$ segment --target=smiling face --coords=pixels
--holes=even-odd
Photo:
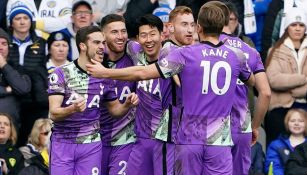
[[[305,120],[303,116],[299,113],[298,112],[294,112],[290,117],[288,123],[288,127],[291,134],[296,135],[303,135],[305,131]]]
[[[161,43],[163,38],[157,27],[153,27],[148,25],[143,25],[139,27],[139,34],[137,37],[138,41],[142,47],[145,53],[151,60],[152,61],[157,60],[158,58],[161,47]]]
[[[5,144],[9,139],[11,135],[11,125],[10,121],[6,116],[2,115],[0,115],[0,144]]]
[[[117,53],[121,53],[124,52],[126,43],[128,38],[127,30],[124,22],[120,21],[115,21],[117,22],[112,22],[108,24],[104,27],[103,32],[105,36],[107,46],[111,52]]]

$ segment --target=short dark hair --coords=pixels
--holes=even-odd
[[[162,20],[158,17],[152,14],[147,14],[141,17],[137,20],[137,30],[139,34],[139,29],[141,26],[148,25],[152,27],[156,27],[160,33],[163,31],[163,24]]]
[[[114,22],[119,22],[117,21],[125,23],[125,20],[123,16],[115,14],[110,14],[108,15],[107,15],[101,19],[100,26],[102,30],[107,24]]]
[[[90,33],[101,32],[100,28],[97,26],[85,26],[87,27],[83,27],[79,29],[76,35],[76,43],[79,53],[80,51],[80,43],[86,43],[88,39],[88,35],[92,34]]]
[[[202,27],[203,31],[204,34],[217,35],[219,35],[222,31],[223,28],[225,24],[225,15],[223,10],[218,6],[207,3],[200,8],[200,10],[198,16],[198,24]]]

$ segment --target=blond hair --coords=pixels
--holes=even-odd
[[[41,118],[36,120],[33,126],[30,134],[28,140],[29,143],[35,146],[36,149],[43,147],[45,145],[41,145],[39,139],[40,133],[41,135],[41,131],[44,127],[47,131],[51,131],[52,125],[52,121],[49,119],[45,119]]]
[[[287,113],[284,120],[284,124],[286,129],[286,131],[290,133],[289,127],[288,126],[288,122],[290,121],[291,115],[292,117],[294,113],[299,113],[299,114],[304,120],[305,125],[304,134],[306,137],[307,133],[307,115],[305,110],[301,109],[290,109]]]

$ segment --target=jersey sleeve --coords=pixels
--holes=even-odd
[[[162,78],[168,78],[181,72],[181,71],[185,65],[185,58],[182,53],[183,53],[184,49],[180,48],[177,49],[172,51],[165,57],[159,60],[156,64],[156,66]]]
[[[246,82],[250,77],[251,76],[251,72],[250,68],[247,63],[247,60],[245,60],[245,61],[241,63],[241,68],[239,78],[242,82]]]
[[[128,56],[132,59],[135,65],[136,65],[136,64],[138,60],[138,54],[143,51],[142,47],[141,46],[138,42],[129,40],[127,43],[126,52]]]
[[[64,95],[65,93],[65,81],[64,74],[61,68],[57,68],[53,73],[49,75],[49,79],[48,92],[49,95]]]
[[[264,72],[265,70],[261,57],[259,53],[259,52],[254,49],[253,50],[253,58],[250,58],[252,59],[247,61],[250,63],[249,65],[251,69],[251,71],[255,74],[256,74],[260,72]]]

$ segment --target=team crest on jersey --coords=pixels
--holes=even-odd
[[[9,162],[12,167],[14,167],[16,163],[16,159],[12,158],[9,158]]]
[[[65,8],[64,7],[61,11],[60,9],[59,16],[60,17],[65,16],[65,15],[73,13],[71,12],[71,8],[67,8],[69,7]]]
[[[48,2],[47,1],[47,6],[50,8],[54,8],[56,5],[56,1],[52,0]]]
[[[58,75],[54,73],[52,73],[49,78],[50,83],[54,84],[55,83],[58,81]]]

